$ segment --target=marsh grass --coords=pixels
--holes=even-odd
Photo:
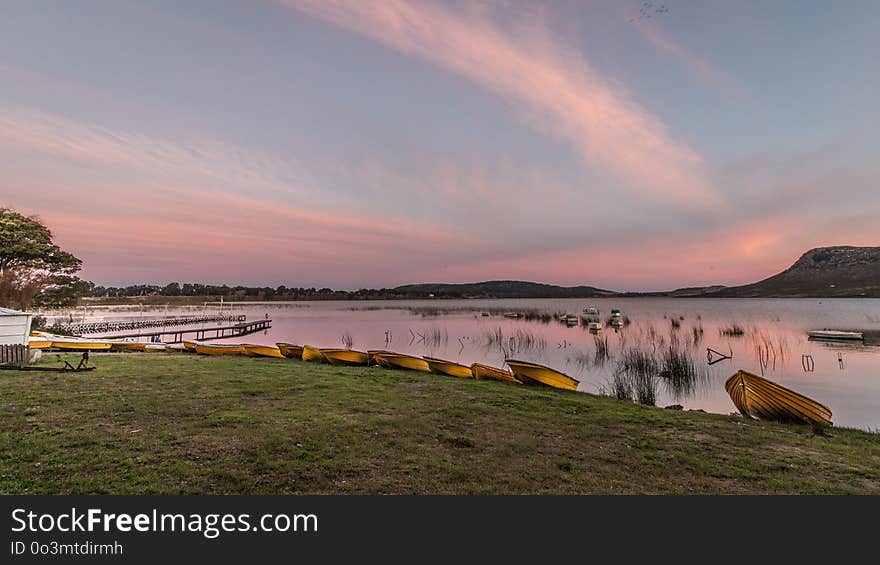
[[[699,384],[706,382],[708,378],[708,371],[696,362],[690,350],[671,343],[663,352],[661,360],[661,369],[659,374],[663,381],[666,390],[674,399],[680,399],[689,396],[695,392]]]
[[[769,370],[773,371],[777,370],[777,366],[782,367],[786,363],[788,346],[787,338],[783,337],[778,337],[774,339],[762,333],[753,333],[752,341],[754,353],[762,372]]]
[[[693,344],[696,345],[702,340],[704,334],[704,330],[701,324],[700,325],[692,327]]]
[[[421,331],[416,332],[410,330],[411,337],[410,344],[419,343],[431,348],[447,345],[449,340],[448,330],[446,328],[432,327],[423,332]]]
[[[521,328],[516,328],[511,334],[505,334],[501,327],[496,327],[495,330],[485,332],[482,337],[483,346],[487,349],[497,348],[503,353],[505,357],[509,357],[514,354],[531,353],[542,353],[546,348],[547,343],[545,338],[541,335]]]
[[[660,369],[655,358],[650,352],[637,348],[627,348],[621,354],[614,372],[610,386],[614,396],[619,400],[627,400],[651,406],[656,405],[657,387],[656,378]]]
[[[353,345],[353,338],[350,333],[347,331],[342,334],[341,339],[343,346],[347,349],[352,349]]]
[[[744,328],[740,325],[736,323],[731,323],[719,329],[720,335],[728,337],[737,337],[742,336],[746,333]]]
[[[604,335],[600,337],[599,335],[594,335],[594,343],[595,347],[594,364],[602,366],[609,358],[609,353],[608,338]]]

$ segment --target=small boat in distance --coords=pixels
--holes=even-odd
[[[592,331],[596,331],[600,330],[604,327],[603,326],[601,322],[589,322],[588,325],[588,329]]]
[[[276,345],[284,357],[293,359],[297,359],[302,360],[303,346],[293,344],[289,343],[279,342]]]
[[[831,425],[832,412],[829,408],[809,398],[766,379],[745,371],[740,370],[726,381],[725,387],[733,402],[742,415],[753,419],[803,423],[810,423],[827,426]]]
[[[327,361],[320,349],[309,345],[304,345],[302,349],[302,361],[323,363]]]
[[[502,315],[506,318],[516,319],[522,316],[519,312],[507,312]]]
[[[863,340],[863,332],[834,330],[824,329],[822,330],[817,330],[809,331],[808,335],[811,339],[824,340],[845,340],[849,341],[856,340]]]
[[[285,358],[278,347],[269,346],[253,344],[243,344],[243,348],[245,349],[245,353],[250,356],[254,356],[278,358]]]
[[[567,390],[577,390],[579,381],[563,373],[549,367],[529,362],[508,359],[506,362],[511,368],[514,374],[518,379],[526,384],[531,384],[536,383]]]
[[[474,378],[478,380],[484,379],[515,383],[516,384],[523,384],[515,376],[512,372],[494,367],[478,363],[471,364],[471,370]]]
[[[583,309],[583,314],[590,316],[598,316],[600,312],[599,312],[598,308],[594,307],[587,307]]]
[[[390,368],[413,370],[425,372],[430,372],[428,364],[426,360],[418,357],[403,354],[386,352],[378,352],[373,355],[379,365]]]
[[[330,364],[342,366],[365,366],[370,364],[371,360],[371,354],[355,350],[336,348],[329,348],[327,349],[321,349],[321,352]]]
[[[474,378],[473,373],[470,367],[454,362],[425,356],[423,357],[428,365],[430,371],[433,373],[462,378]]]

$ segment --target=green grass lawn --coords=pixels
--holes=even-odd
[[[0,371],[0,493],[155,493],[176,494],[395,493],[880,493],[880,435],[832,427],[830,437],[814,436],[808,427],[746,421],[736,417],[650,408],[581,393],[373,368],[340,368],[286,360],[151,353],[92,355],[96,371],[81,373]],[[46,356],[43,365],[58,366],[55,354]]]

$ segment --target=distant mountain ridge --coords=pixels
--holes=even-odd
[[[588,286],[567,287],[533,282],[504,280],[473,283],[435,283],[403,285],[392,289],[403,295],[415,297],[460,298],[589,298],[622,296],[703,297],[880,297],[880,247],[831,246],[812,249],[806,252],[789,268],[778,274],[752,284],[733,287],[720,286],[692,287],[660,292],[619,292]]]
[[[565,287],[554,285],[522,281],[503,280],[472,283],[429,283],[405,285],[394,288],[396,292],[417,296],[429,296],[450,298],[454,297],[471,298],[587,298],[619,295],[615,292],[590,286]]]
[[[880,247],[833,246],[812,249],[803,254],[792,266],[780,273],[755,283],[741,286],[724,288],[706,296],[731,297],[880,297]]]

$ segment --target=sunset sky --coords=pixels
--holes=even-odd
[[[640,17],[641,1],[459,1],[405,0],[147,1],[123,0],[56,2],[4,1],[0,29],[0,205],[42,217],[60,244],[84,260],[82,277],[103,285],[174,281],[351,289],[415,283],[514,279],[637,290],[751,282],[784,269],[808,248],[826,245],[880,245],[880,1],[819,2],[659,1]]]

